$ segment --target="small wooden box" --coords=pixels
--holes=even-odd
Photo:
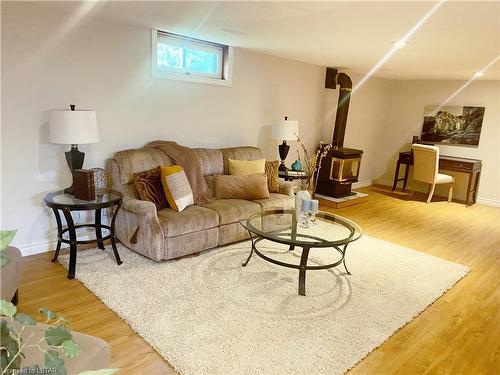
[[[76,199],[87,200],[87,201],[95,199],[95,192],[93,179],[93,175],[91,171],[82,169],[77,169],[73,171],[73,194]]]

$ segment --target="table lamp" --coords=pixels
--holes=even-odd
[[[76,110],[74,105],[70,105],[70,110],[54,110],[50,112],[49,121],[49,142],[57,144],[71,144],[71,150],[64,153],[71,175],[75,169],[82,169],[85,153],[78,150],[78,144],[86,144],[99,142],[99,133],[96,118],[96,112],[93,110]],[[70,187],[63,190],[68,194],[73,194],[73,183]]]
[[[287,144],[287,140],[297,140],[298,136],[298,121],[294,121],[288,120],[288,116],[285,116],[284,120],[272,126],[272,138],[284,141],[278,147],[281,161],[279,167],[280,172],[288,170],[285,164],[285,160],[289,151],[290,146]]]

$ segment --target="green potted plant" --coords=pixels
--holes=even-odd
[[[79,355],[81,351],[78,345],[73,339],[71,332],[67,328],[67,320],[46,308],[40,308],[39,311],[43,318],[46,325],[43,329],[43,339],[35,341],[33,339],[37,322],[32,316],[17,311],[16,306],[2,299],[0,303],[1,327],[0,367],[1,375],[16,373],[66,375],[67,373],[64,363],[64,358],[73,358]],[[32,347],[44,352],[44,364],[28,368],[21,368],[21,360],[25,357],[23,350]],[[7,265],[10,260],[5,254],[5,250],[15,236],[16,231],[0,231],[0,253],[1,267]],[[103,370],[81,372],[79,375],[110,375],[119,369],[101,369]]]

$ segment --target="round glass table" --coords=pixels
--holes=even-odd
[[[284,267],[299,269],[298,295],[305,295],[306,270],[321,270],[336,267],[342,263],[348,275],[351,275],[345,263],[346,252],[348,244],[359,239],[362,235],[362,229],[355,223],[343,217],[325,212],[320,211],[307,223],[297,221],[295,209],[273,209],[252,215],[246,220],[240,222],[249,233],[251,240],[251,252],[242,266],[246,267],[254,252],[265,261]],[[288,245],[291,252],[297,247],[303,248],[300,258],[300,265],[278,259],[271,253],[258,249],[257,244],[263,240]],[[338,253],[339,257],[331,264],[308,265],[309,252],[313,248],[319,248],[332,249]]]
[[[82,244],[97,243],[99,248],[105,250],[104,241],[110,239],[115,258],[118,265],[122,264],[116,245],[115,230],[115,225],[116,217],[122,203],[122,195],[118,192],[106,190],[101,190],[97,192],[94,200],[80,200],[69,194],[65,194],[63,190],[49,193],[45,196],[44,201],[47,206],[53,210],[56,220],[58,231],[58,241],[55,253],[52,262],[56,261],[60,251],[62,243],[70,244],[70,257],[68,275],[68,279],[74,279],[75,275],[77,252],[77,245]],[[90,210],[94,211],[94,223],[80,224],[75,225],[71,211],[88,211]],[[95,228],[96,239],[88,240],[77,240],[77,228]],[[110,225],[101,224],[102,210],[108,208],[114,208]],[[63,227],[59,210],[63,213],[67,226]],[[101,234],[103,229],[107,230],[108,234],[104,236]],[[68,233],[67,237],[64,233]]]

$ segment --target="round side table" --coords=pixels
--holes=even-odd
[[[286,181],[301,180],[309,180],[311,177],[311,175],[306,173],[302,174],[296,174],[292,172],[289,175],[288,171],[279,171],[278,173],[278,177],[282,178]]]
[[[104,241],[110,238],[115,258],[118,265],[122,264],[116,245],[115,230],[115,225],[116,217],[122,203],[122,196],[119,192],[103,190],[96,194],[95,199],[89,201],[77,199],[73,196],[60,191],[52,192],[47,194],[44,199],[45,204],[53,210],[56,219],[58,230],[58,240],[57,247],[52,262],[57,260],[62,243],[70,244],[70,259],[69,264],[68,279],[74,279],[75,275],[77,252],[77,245],[82,244],[97,243],[100,249],[105,250]],[[72,211],[94,211],[94,217],[95,219],[93,224],[75,224],[71,214]],[[76,230],[79,228],[85,228],[90,227],[95,229],[96,238],[89,240],[78,240]],[[102,209],[110,208],[115,207],[110,225],[104,225],[101,221],[101,215]],[[63,213],[67,226],[63,227],[59,210]],[[104,236],[102,234],[102,229],[109,230],[108,234]],[[68,232],[67,238],[63,235]]]

